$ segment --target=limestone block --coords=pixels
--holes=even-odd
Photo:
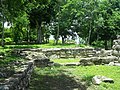
[[[81,58],[80,61],[80,65],[85,65],[83,66],[89,65],[93,65],[93,61],[92,63],[91,58]]]
[[[93,77],[92,80],[93,84],[98,85],[102,83],[103,82],[115,83],[114,82],[114,80],[110,78],[103,76],[97,75]]]
[[[38,58],[34,60],[34,65],[40,67],[44,67],[48,66],[48,65],[50,61],[50,59],[46,58]]]
[[[91,57],[91,61],[96,65],[98,65],[102,64],[102,60],[98,57]]]
[[[120,35],[117,35],[117,39],[120,39]]]
[[[106,56],[108,57],[103,57],[101,58],[102,62],[102,63],[106,64],[110,64],[108,63],[113,62],[117,60],[117,57],[113,56]]]
[[[111,62],[107,65],[110,66],[114,66],[116,64],[113,62]]]
[[[115,50],[113,50],[112,53],[113,56],[120,56],[120,55],[119,51]]]
[[[113,45],[112,48],[113,50],[117,49],[114,47],[117,45]]]
[[[113,45],[118,45],[118,40],[113,40]]]
[[[96,85],[97,85],[101,84],[102,80],[101,81],[101,76],[94,76],[92,79],[92,83]]]
[[[116,45],[114,48],[118,51],[120,51],[120,45]]]
[[[114,40],[113,43],[115,45],[120,45],[120,39],[118,40]]]
[[[111,56],[112,52],[112,50],[106,50],[102,49],[99,56],[103,57],[110,56]]]

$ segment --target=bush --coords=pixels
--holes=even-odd
[[[103,48],[104,46],[104,41],[95,41],[91,44],[96,47],[100,47]]]
[[[5,38],[5,43],[8,44],[12,44],[13,41],[12,38]]]

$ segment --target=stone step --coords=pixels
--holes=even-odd
[[[71,62],[73,63],[68,63],[62,64],[60,65],[67,66],[79,66],[81,64],[78,62]]]

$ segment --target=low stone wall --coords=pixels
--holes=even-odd
[[[52,58],[53,56],[53,59],[56,55],[56,58],[67,58],[74,57],[72,58],[79,57],[88,57],[95,56],[97,51],[98,50],[96,50],[92,48],[83,48],[85,49],[81,48],[67,48],[63,49],[45,49],[41,51],[48,57]]]
[[[90,57],[97,56],[101,50],[102,49],[88,48],[52,48],[50,49],[20,49],[14,50],[14,54],[15,53],[19,55],[25,55],[26,53],[26,51],[30,52],[34,53],[32,52],[42,53],[49,58],[68,58],[83,57]]]
[[[97,55],[99,56],[97,57],[81,58],[80,60],[80,64],[82,65],[86,65],[84,66],[89,65],[97,65],[104,64],[115,65],[120,66],[120,35],[118,35],[116,40],[113,41],[113,45],[112,50],[101,50],[101,54]]]
[[[1,82],[0,83],[0,90],[27,90],[29,86],[29,83],[30,79],[33,69],[34,65],[32,60],[30,63],[29,61],[26,65],[22,65],[18,70],[15,70],[15,73],[10,77]]]
[[[109,56],[105,57],[96,57],[82,58],[80,60],[80,65],[86,66],[91,65],[100,65],[109,64],[111,62],[117,62],[118,61],[117,57],[113,56]]]
[[[113,41],[113,45],[112,49],[113,47],[113,53],[112,51],[113,56],[116,56],[117,57],[119,62],[120,62],[120,35],[119,35],[116,40]]]
[[[28,90],[30,80],[32,72],[35,66],[36,67],[45,67],[53,65],[53,62],[49,61],[51,60],[43,56],[43,54],[33,53],[29,54],[31,53],[28,52],[20,54],[22,56],[26,56],[24,57],[25,59],[25,60],[20,62],[18,61],[15,62],[10,65],[12,65],[12,69],[10,66],[8,70],[8,67],[4,67],[4,68],[2,71],[0,67],[0,90]],[[2,77],[5,80],[1,80]],[[8,71],[5,71],[6,70]]]

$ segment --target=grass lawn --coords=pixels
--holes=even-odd
[[[5,45],[4,49],[9,49],[18,48],[68,48],[81,47],[86,47],[86,45],[80,44],[82,45],[77,45],[73,43],[70,43],[62,44],[60,40],[57,45],[54,43],[54,40],[50,40],[50,42],[46,44],[28,44],[14,45]],[[1,46],[0,45],[0,49],[3,49]],[[87,47],[89,47],[88,45]]]
[[[0,59],[0,67],[6,65],[4,66],[8,65],[8,63],[16,61],[20,60],[18,61],[23,61],[24,59],[20,57],[12,55],[11,53],[11,49],[8,49],[0,48],[0,55],[4,56],[2,57],[4,58]]]
[[[74,44],[60,44],[56,45],[52,44],[34,44],[30,45],[5,45],[5,48],[12,48],[10,49],[15,48],[59,48],[64,47],[62,48],[69,47],[67,48],[72,47],[76,47],[76,45]]]
[[[68,63],[79,62],[81,60],[78,58],[68,58],[64,59],[65,58],[61,59],[56,59],[50,60],[56,63],[62,63],[60,64]]]
[[[83,90],[115,90],[120,90],[120,86],[119,88],[120,82],[120,67],[114,66],[106,66],[100,65],[98,66],[61,66],[57,67],[53,66],[54,67],[39,68],[35,68],[35,70],[32,76],[30,87],[30,90],[40,90],[37,88],[41,88],[41,90],[75,90],[73,89],[79,90],[79,88],[83,88]],[[107,78],[112,78],[114,81],[114,83],[101,83],[100,85],[96,85],[92,84],[92,79],[95,75],[99,75],[109,77]],[[51,61],[54,61],[56,63],[62,63],[60,64],[66,63],[79,62],[79,58],[70,58],[66,59],[55,59]],[[85,83],[83,85],[83,87],[81,83]],[[35,84],[38,83],[40,84]],[[74,83],[71,83],[72,82]]]
[[[88,90],[120,90],[120,67],[114,66],[105,66],[99,65],[101,66],[78,66],[70,67],[72,66],[67,67],[67,66],[56,67],[36,68],[32,76],[30,86],[30,90],[75,90],[73,89],[80,90],[77,88],[84,88],[83,90],[85,90],[85,88],[84,86],[81,86],[81,82],[85,84],[87,89]],[[92,77],[96,75],[100,75],[108,77],[114,79],[114,83],[102,83],[99,85],[93,85],[91,81]]]
[[[77,67],[72,70],[71,69],[71,73],[79,78],[80,78],[84,81],[86,81],[89,87],[87,87],[91,90],[120,90],[120,67],[114,66],[90,66],[82,67],[84,66],[81,66]],[[114,80],[114,84],[106,83],[102,83],[102,84],[97,86],[92,84],[91,81],[92,77],[96,75],[99,75],[108,77],[113,79]]]

